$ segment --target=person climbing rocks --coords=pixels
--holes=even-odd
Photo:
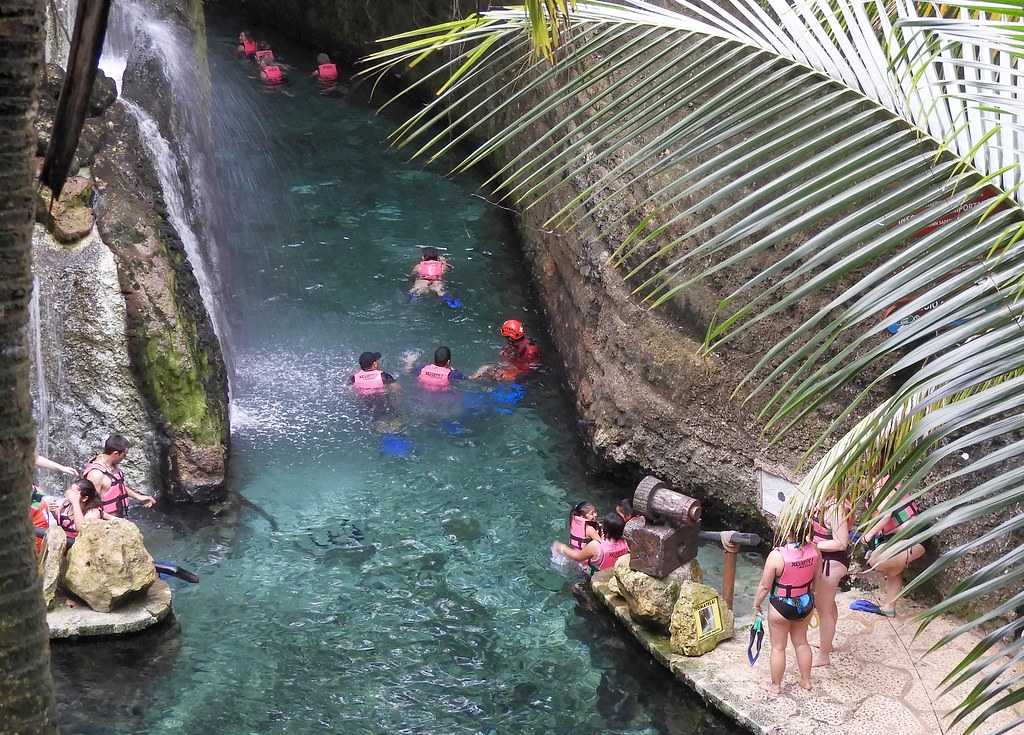
[[[129,504],[127,499],[132,498],[151,508],[157,501],[153,496],[139,493],[127,484],[124,474],[119,468],[120,462],[124,460],[129,450],[130,444],[124,436],[117,434],[109,435],[104,444],[103,452],[90,459],[84,468],[83,477],[94,485],[102,501],[102,508],[105,514],[118,517],[127,517]]]

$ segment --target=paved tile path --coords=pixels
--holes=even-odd
[[[748,628],[753,616],[738,619],[735,636],[704,656],[690,659],[670,652],[667,639],[654,637],[633,623],[624,600],[609,590],[610,570],[594,577],[594,591],[650,652],[707,701],[756,733],[820,735],[935,735],[939,733],[962,733],[966,725],[951,726],[946,714],[974,682],[939,698],[939,682],[978,640],[962,636],[940,651],[924,656],[929,647],[956,624],[953,620],[938,620],[917,640],[913,639],[917,627],[909,621],[924,608],[901,600],[896,619],[848,610],[850,602],[866,595],[861,590],[839,594],[840,618],[830,667],[812,669],[812,691],[805,691],[795,682],[795,658],[790,646],[781,695],[772,696],[757,686],[769,680],[770,645],[766,631],[761,657],[752,668],[747,661]],[[1017,712],[994,717],[979,732],[988,733],[1024,714],[1020,704]],[[1013,731],[1024,735],[1024,725]],[[813,630],[809,640],[817,642]]]

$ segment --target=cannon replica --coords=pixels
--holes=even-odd
[[[697,555],[702,509],[700,501],[672,490],[660,480],[652,476],[646,476],[638,485],[634,493],[633,506],[648,519],[646,523],[632,519],[626,526],[624,534],[630,551],[630,568],[660,579],[665,577],[679,567],[695,559]]]

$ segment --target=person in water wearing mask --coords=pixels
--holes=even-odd
[[[443,298],[445,294],[444,292],[443,275],[454,267],[440,256],[434,247],[423,247],[421,253],[421,261],[415,265],[411,272],[415,279],[409,294],[416,297],[424,295],[430,291]]]
[[[268,84],[279,85],[284,81],[284,74],[280,66],[275,63],[272,56],[261,57],[258,62],[260,66],[260,80]]]

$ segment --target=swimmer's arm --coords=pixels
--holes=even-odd
[[[47,469],[62,472],[76,477],[80,474],[76,469],[58,463],[45,457],[35,454],[35,466],[43,469]]]
[[[600,531],[595,526],[587,524],[585,532],[585,537],[596,541],[600,541]]]
[[[766,560],[762,576],[755,594],[753,606],[754,611],[760,612],[764,601],[768,595],[777,575],[779,574],[778,565],[782,560],[781,556],[778,551],[773,550]]]
[[[573,560],[579,562],[587,561],[598,557],[600,547],[593,541],[590,542],[581,549],[574,549],[559,541],[555,541],[552,546],[552,550],[556,550]]]
[[[891,520],[891,513],[886,513],[879,517],[875,524],[863,535],[861,540],[863,544],[867,545],[871,541],[880,533],[882,528]]]
[[[125,483],[124,487],[127,494],[147,507],[152,507],[156,501],[155,497],[139,493]]]

